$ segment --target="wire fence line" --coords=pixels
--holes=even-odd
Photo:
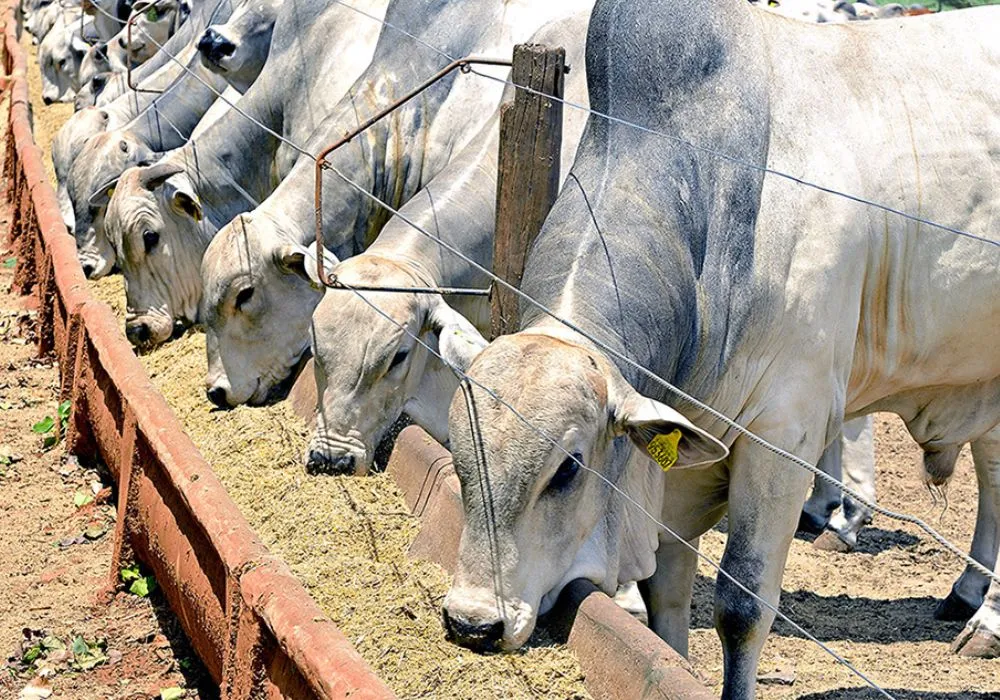
[[[819,184],[807,179],[772,168],[705,146],[696,144],[672,134],[667,133],[596,110],[588,106],[538,91],[532,88],[516,84],[512,81],[491,75],[470,66],[471,73],[548,99],[552,99],[569,107],[623,126],[635,129],[641,132],[671,141],[677,144],[747,169],[781,178],[799,185],[899,216],[910,221],[1000,248],[1000,242],[950,226],[938,223],[920,216],[910,214],[902,210]],[[392,23],[350,5],[342,0],[331,0],[395,31],[453,61],[457,58]]]
[[[972,568],[994,580],[996,575],[960,550],[919,518],[894,512],[870,502],[851,488],[805,461],[772,444],[706,404],[684,392],[630,358],[619,353],[567,320],[560,317],[542,304],[500,278],[443,240],[427,231],[347,177],[334,166],[328,164],[329,169],[351,187],[445,249],[558,322],[581,335],[612,356],[624,362],[681,399],[694,405],[738,432],[749,440],[834,485],[860,503],[887,517],[915,525]],[[839,655],[781,612],[778,608],[759,596],[728,573],[719,564],[687,542],[604,476],[583,464],[567,452],[581,468],[596,475],[658,527],[677,539],[720,574],[774,613],[885,697],[893,697]],[[344,287],[360,297],[379,314],[401,328],[453,370],[465,382],[474,383],[511,411],[532,430],[564,452],[563,448],[490,390],[449,363],[421,339],[397,322],[349,284],[342,283]],[[174,56],[168,54],[171,59],[244,117],[301,154],[315,160],[313,155],[252,117],[215,89]],[[422,40],[340,0],[333,1],[395,29],[448,58],[447,54]],[[899,212],[901,216],[947,231],[996,245],[996,242]],[[885,206],[816,186],[824,191],[888,211]],[[584,109],[599,117],[616,119],[568,102],[569,106]],[[666,138],[671,137],[619,119],[629,126],[656,133]],[[478,75],[496,80],[500,79],[474,71]],[[162,46],[146,34],[162,51]],[[781,173],[771,173],[781,176],[795,178]],[[803,179],[802,184],[814,186]],[[761,168],[752,164],[744,164],[750,167]]]
[[[803,459],[771,443],[717,410],[677,387],[634,360],[601,341],[504,280],[447,242],[423,228],[346,176],[329,162],[326,167],[362,195],[400,219],[415,230],[491,279],[559,323],[579,334],[613,357],[625,363],[679,398],[705,412],[757,445],[793,463],[836,487],[866,507],[888,518],[914,525],[974,570],[994,581],[1000,582],[1000,577],[964,552],[920,518],[890,510],[871,501],[857,491]],[[274,131],[238,108],[234,107],[243,116],[302,154],[315,160],[310,153]],[[234,104],[184,64],[171,55],[170,57],[228,105]],[[420,39],[415,40],[446,57],[445,53]],[[356,9],[340,0],[332,0],[346,7]],[[379,18],[358,10],[362,14],[375,20]],[[163,46],[153,41],[161,50]]]

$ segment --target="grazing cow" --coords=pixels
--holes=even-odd
[[[79,258],[88,277],[98,278],[108,273],[114,263],[113,253],[100,222],[116,178],[127,168],[150,159],[150,154],[178,148],[188,140],[192,131],[215,101],[217,96],[226,86],[224,79],[202,67],[193,51],[187,58],[192,72],[184,72],[144,110],[123,127],[90,136],[81,152],[87,157],[78,157],[73,161],[65,185],[74,210],[74,233],[77,239]]]
[[[68,176],[66,189],[74,210],[74,231],[77,241],[79,258],[88,278],[98,278],[110,272],[115,259],[101,222],[116,179],[128,168],[151,159],[151,154],[177,148],[185,142],[226,84],[221,77],[208,71],[195,61],[192,75],[185,73],[145,110],[124,127],[92,136],[73,163]]]
[[[35,10],[26,15],[25,22],[25,28],[32,36],[32,43],[38,45],[64,14],[79,12],[79,6],[70,5],[65,7],[59,2],[50,2],[43,5],[39,5]]]
[[[128,27],[124,27],[112,40],[117,42],[125,52],[128,60],[137,65],[146,61],[159,51],[187,19],[191,13],[191,8],[187,0],[138,0],[133,7],[131,15],[131,41],[129,41]]]
[[[208,27],[198,42],[198,49],[206,67],[222,75],[231,86],[243,94],[258,76],[267,60],[273,32],[278,13],[285,0],[263,0],[259,2],[245,4],[232,14],[226,23]]]
[[[45,104],[56,102],[72,102],[80,86],[79,81],[79,70],[81,62],[89,47],[80,34],[80,21],[81,13],[77,7],[60,13],[51,29],[42,39],[39,45],[38,56],[42,87],[41,96]]]
[[[474,649],[518,649],[567,582],[585,576],[612,593],[620,582],[644,579],[652,629],[685,654],[696,556],[615,489],[693,544],[728,511],[730,533],[721,566],[769,605],[777,605],[784,562],[810,480],[808,473],[677,397],[620,357],[630,358],[769,441],[814,463],[847,419],[882,410],[897,412],[929,458],[972,440],[981,487],[995,502],[1000,492],[1000,442],[987,435],[1000,421],[1000,251],[995,247],[767,174],[759,166],[795,174],[998,240],[1000,114],[1000,7],[895,21],[819,26],[795,22],[734,0],[599,0],[592,16],[587,46],[589,93],[594,109],[652,131],[591,115],[571,174],[578,186],[565,186],[529,254],[522,290],[584,333],[568,328],[525,302],[519,332],[496,340],[477,355],[465,351],[474,343],[445,345],[446,357],[480,384],[455,394],[448,429],[466,517],[453,585],[443,604],[449,636]],[[724,698],[753,698],[758,659],[774,614],[721,575],[716,582],[715,623],[724,647]],[[886,128],[845,142],[828,125],[877,121]],[[962,95],[961,120],[948,110],[925,109],[932,96]],[[986,611],[971,636],[997,635]],[[772,75],[824,75],[823,80],[774,81]],[[707,149],[738,157],[751,168],[715,155]],[[949,46],[949,52],[927,54],[930,44]]]
[[[105,42],[109,41],[123,26],[130,14],[133,4],[133,0],[83,0],[82,7],[84,12],[92,17],[98,37]]]
[[[318,393],[317,426],[306,453],[307,472],[364,473],[370,468],[375,448],[403,411],[440,442],[447,443],[448,404],[459,384],[456,375],[400,327],[434,347],[457,337],[471,323],[484,332],[490,324],[488,298],[476,296],[443,297],[429,294],[364,293],[364,299],[349,291],[326,290],[322,296],[302,281],[292,294],[280,290],[290,285],[289,273],[265,264],[253,280],[255,294],[263,292],[270,303],[223,314],[227,323],[206,324],[209,334],[217,327],[249,342],[240,343],[233,338],[217,341],[220,348],[237,347],[245,365],[264,368],[270,361],[287,366],[287,360],[273,356],[282,347],[300,353],[310,334],[308,310],[320,301],[312,315],[311,330]],[[411,220],[489,269],[492,265],[499,130],[499,109],[480,134],[393,218],[365,252],[341,262],[331,271],[347,285],[410,287],[416,286],[489,287],[489,278],[405,222]],[[584,12],[545,26],[531,38],[530,43],[565,48],[570,72],[565,82],[565,98],[577,104],[587,104],[584,47],[590,8]],[[567,108],[562,145],[562,175],[568,173],[585,121],[585,111]],[[284,256],[278,251],[295,243],[278,240],[272,242],[275,258]],[[317,282],[314,253],[312,262],[304,270]],[[372,302],[387,318],[368,305]]]
[[[114,80],[107,81],[94,107],[83,109],[73,115],[60,129],[53,143],[52,161],[63,197],[66,191],[65,183],[74,159],[81,151],[85,142],[99,132],[118,128],[127,124],[149,106],[160,92],[167,89],[184,73],[185,62],[196,62],[195,38],[211,22],[228,17],[233,0],[211,0],[193,5],[191,16],[167,42],[162,50],[132,72],[133,81],[144,91],[140,92],[127,91],[125,75],[114,74]],[[68,200],[60,198],[60,207],[64,213],[74,208]]]
[[[386,117],[328,158],[333,169],[361,186],[360,192],[329,171],[324,173],[322,222],[332,251],[339,260],[361,251],[373,240],[389,216],[386,211],[361,193],[365,192],[399,208],[432,179],[489,121],[503,92],[501,82],[452,74]],[[316,153],[377,108],[387,105],[448,64],[448,59],[427,46],[440,47],[450,56],[509,56],[514,44],[525,39],[550,19],[567,16],[590,3],[586,0],[509,0],[463,0],[444,4],[427,0],[407,0],[390,3],[386,21],[419,37],[421,42],[405,39],[388,25],[382,32],[372,63],[343,101],[311,137],[309,149]],[[265,258],[262,254],[276,240],[304,245],[313,236],[315,220],[311,204],[314,179],[314,162],[301,158],[286,179],[251,215],[238,217],[218,233],[225,241],[240,240],[257,247],[243,259],[231,260],[232,269],[212,271],[216,279],[232,279],[248,264],[284,265],[302,260],[295,254],[291,260]],[[280,346],[281,364],[241,366],[243,344],[220,352],[217,338],[209,338],[208,398],[220,405],[260,404],[282,399],[301,366],[301,355],[307,346],[303,338],[299,347]],[[497,77],[507,72],[479,67]],[[220,359],[223,351],[230,357],[228,368]]]
[[[122,265],[129,284],[130,309],[159,308],[160,302],[141,295],[158,294],[169,298],[175,313],[154,314],[149,322],[127,320],[127,333],[138,345],[167,340],[176,320],[194,321],[200,296],[200,250],[187,242],[212,237],[218,228],[238,214],[251,209],[275,189],[295,160],[282,156],[281,143],[254,122],[258,122],[295,142],[304,143],[313,127],[316,112],[329,112],[370,62],[380,27],[379,23],[344,6],[319,0],[289,5],[276,27],[271,55],[259,77],[238,104],[248,118],[233,110],[203,134],[158,162],[156,172],[170,174],[163,178],[149,178],[139,173],[126,173],[118,184],[112,203],[109,233],[124,245],[130,228],[145,241],[155,234],[157,244],[149,246],[150,258],[142,266]],[[165,288],[149,284],[147,268],[177,264],[170,271],[174,282]],[[379,17],[385,10],[385,0],[374,0],[358,7]],[[323,50],[307,68],[300,61],[308,46]]]

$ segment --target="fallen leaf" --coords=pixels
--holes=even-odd
[[[73,503],[76,508],[80,508],[92,502],[94,497],[86,492],[78,491],[74,493]]]
[[[107,529],[100,526],[93,526],[86,529],[83,534],[84,537],[89,540],[96,540],[100,538],[106,534]]]
[[[120,573],[120,576],[123,582],[127,582],[137,580],[141,576],[138,565],[133,565],[133,566],[124,568]]]
[[[155,589],[157,584],[153,576],[143,576],[133,582],[129,588],[129,592],[141,597],[146,597],[152,593]]]
[[[40,421],[34,424],[31,429],[37,434],[44,434],[52,431],[56,422],[52,416],[47,416]]]
[[[3,261],[3,267],[8,269],[15,268],[17,261],[17,257],[9,257]]]
[[[160,690],[160,700],[179,700],[182,698],[186,697],[186,690],[179,687],[171,687],[169,688],[164,688]]]

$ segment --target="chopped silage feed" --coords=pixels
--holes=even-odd
[[[445,642],[440,607],[450,582],[450,575],[434,563],[409,559],[406,554],[419,527],[390,476],[382,473],[362,478],[308,476],[301,460],[308,438],[308,428],[286,403],[262,408],[241,407],[228,411],[215,410],[203,395],[206,364],[204,334],[192,332],[139,359],[258,536],[275,554],[283,558],[323,610],[337,624],[369,664],[400,698],[541,698],[566,699],[589,698],[577,660],[567,648],[544,638],[540,631],[519,653],[484,656]],[[40,99],[40,77],[33,47],[27,45],[36,142],[44,153],[46,170],[56,185],[50,159],[52,137],[73,112],[71,104],[44,105]],[[108,304],[124,326],[125,298],[122,277],[117,274],[89,284],[94,297]]]
[[[435,564],[408,559],[407,552],[419,526],[390,476],[382,473],[363,478],[307,476],[301,458],[308,439],[307,425],[285,403],[263,408],[241,407],[227,411],[213,409],[204,397],[205,349],[203,334],[192,332],[140,358],[153,381],[256,532],[273,552],[284,559],[321,607],[345,633],[366,660],[401,698],[587,698],[583,675],[573,655],[565,647],[535,638],[522,653],[481,656],[445,641],[440,610],[451,576]],[[92,283],[92,292],[122,316],[124,293],[120,276],[114,276]]]

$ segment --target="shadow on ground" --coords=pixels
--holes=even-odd
[[[822,596],[809,591],[782,591],[780,610],[800,624],[818,639],[824,641],[844,640],[862,643],[880,643],[934,641],[950,643],[964,626],[962,622],[944,622],[934,619],[933,613],[938,600],[930,596],[885,600],[844,595]],[[692,628],[713,628],[713,608],[714,580],[700,575],[695,582],[692,615]],[[777,620],[772,631],[781,636],[803,638],[802,634],[786,623]]]
[[[1000,700],[1000,693],[992,692],[962,691],[944,692],[888,688],[885,690],[898,700]],[[875,700],[885,697],[872,688],[839,688],[832,690],[800,696],[798,700]]]

